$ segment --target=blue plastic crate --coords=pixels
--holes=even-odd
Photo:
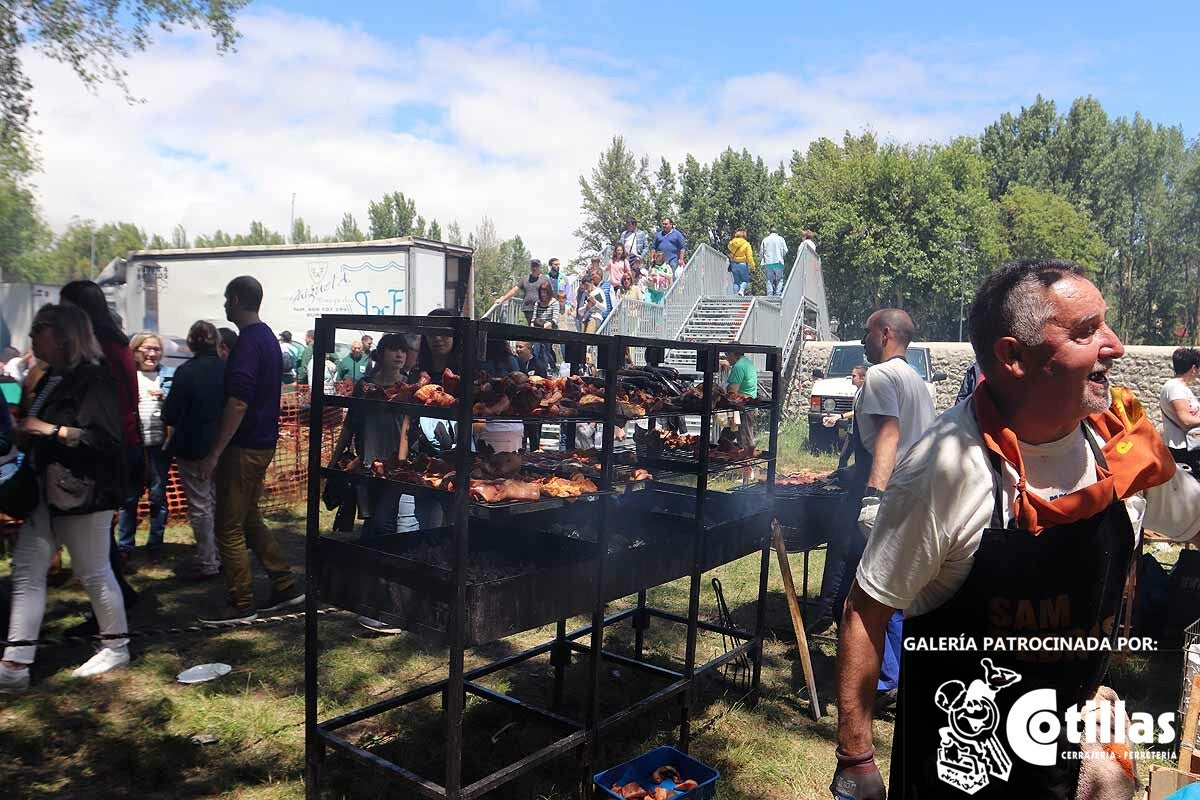
[[[651,776],[656,768],[666,765],[673,766],[684,780],[694,780],[699,785],[690,791],[676,795],[675,800],[707,800],[715,796],[716,781],[720,776],[719,772],[671,746],[661,746],[634,759],[594,775],[594,782],[603,798],[620,798],[610,788],[615,784],[622,786],[634,780],[643,788],[651,791],[658,786],[673,789],[675,784],[669,779],[659,784],[652,783]]]

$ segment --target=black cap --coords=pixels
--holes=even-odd
[[[535,266],[540,268],[542,266],[542,262],[538,258],[534,258],[530,260],[530,266],[533,267]]]

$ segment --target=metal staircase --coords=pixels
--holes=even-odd
[[[695,305],[676,338],[686,341],[715,342],[738,342],[755,297],[727,296],[702,297]],[[667,364],[677,369],[691,371],[695,369],[694,358],[689,358],[689,351],[670,351],[667,355]]]

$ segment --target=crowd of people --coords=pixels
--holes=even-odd
[[[982,666],[986,681],[1020,680],[1024,691],[1053,688],[1071,703],[1098,697],[1108,658],[1103,648],[1065,660],[1027,660],[1017,651],[944,650],[901,647],[901,643],[1029,633],[1015,608],[1065,596],[1052,632],[1112,631],[1143,525],[1177,541],[1195,541],[1200,519],[1200,402],[1190,388],[1200,374],[1200,350],[1179,348],[1159,399],[1164,426],[1159,432],[1132,396],[1110,387],[1109,374],[1125,347],[1105,322],[1105,301],[1080,266],[1064,260],[1010,262],[985,280],[971,306],[968,330],[977,361],[961,403],[938,416],[925,385],[905,359],[917,327],[903,309],[880,309],[869,317],[862,343],[870,368],[855,371],[853,423],[841,477],[849,492],[846,534],[830,545],[816,628],[839,627],[837,766],[831,789],[838,798],[882,800],[886,791],[874,758],[872,719],[881,709],[894,707],[899,730],[891,768],[892,796],[938,795],[945,780],[935,765],[961,751],[945,748],[947,715],[958,711],[955,681],[971,680]],[[46,574],[57,546],[65,546],[93,607],[93,630],[111,637],[73,674],[87,678],[129,664],[127,615],[138,596],[122,577],[136,542],[138,497],[150,490],[148,556],[162,546],[165,517],[160,488],[173,458],[187,494],[198,557],[180,576],[200,581],[224,576],[229,604],[201,622],[242,622],[302,603],[304,593],[258,509],[285,387],[317,379],[311,330],[303,346],[259,319],[263,287],[252,277],[239,277],[225,289],[225,313],[237,332],[197,320],[187,335],[193,358],[173,372],[162,363],[163,341],[151,332],[126,338],[95,283],[77,282],[62,288],[61,302],[39,309],[30,332],[34,359],[15,356],[21,381],[18,421],[0,414],[0,509],[24,520],[14,555],[9,640],[36,640],[46,606]],[[541,434],[521,422],[477,422],[466,432],[447,420],[394,414],[384,406],[349,411],[332,455],[335,463],[351,452],[364,461],[414,454],[445,456],[460,442],[501,452],[538,448]],[[326,385],[350,381],[360,397],[370,384],[405,383],[449,369],[465,375],[460,341],[446,333],[365,335],[323,368]],[[444,524],[443,502],[378,482],[368,488],[330,481],[325,502],[338,510],[335,528],[369,538]],[[520,371],[544,377],[557,371],[556,354],[528,341],[490,340],[476,367],[494,378]],[[576,303],[598,307],[615,280],[629,292],[635,281],[628,253],[650,252],[633,224],[608,265],[582,274]],[[517,287],[529,325],[554,326],[562,313],[559,263],[553,258],[546,276],[536,260]],[[1080,773],[1063,761],[1046,767],[1013,762],[1004,789],[1036,796],[1074,796]],[[36,647],[8,646],[0,660],[0,692],[25,690]],[[728,387],[756,397],[758,372],[733,344],[726,357]],[[248,553],[253,552],[272,582],[269,596],[256,607]],[[755,262],[747,239],[730,248],[735,284]],[[752,418],[744,414],[742,443],[754,441]],[[363,618],[363,625],[388,633],[388,624]],[[647,363],[659,363],[663,353],[647,348]],[[435,309],[431,318],[456,316],[453,310]],[[1013,701],[1000,696],[999,714]]]
[[[76,678],[98,675],[128,664],[128,613],[140,599],[124,577],[135,554],[139,499],[148,489],[150,513],[143,557],[158,558],[167,520],[166,481],[172,460],[178,468],[196,541],[196,558],[175,573],[183,580],[210,580],[224,575],[229,603],[200,616],[200,623],[249,622],[259,614],[297,606],[305,600],[290,566],[258,510],[265,474],[277,444],[281,389],[286,379],[282,343],[258,316],[263,289],[256,279],[243,275],[225,288],[225,315],[238,331],[197,320],[186,338],[193,357],[175,371],[163,364],[164,341],[154,332],[125,336],[97,284],[80,280],[62,287],[59,302],[39,309],[31,328],[32,358],[19,356],[4,367],[9,381],[21,386],[16,421],[6,403],[1,411],[0,510],[23,521],[13,555],[12,603],[7,638],[11,641],[36,641],[45,609],[48,571],[59,547],[68,550],[74,574],[89,594],[93,613],[70,633],[102,635],[98,652],[73,673]],[[27,689],[35,645],[6,647],[0,662],[0,693]],[[272,581],[269,598],[255,604],[248,552],[253,552]]]
[[[627,300],[662,305],[671,287],[683,277],[687,267],[686,237],[670,217],[664,217],[652,239],[632,217],[627,219],[625,229],[613,243],[610,256],[596,255],[570,273],[564,270],[558,258],[549,258],[545,273],[541,259],[531,259],[529,273],[493,301],[499,305],[518,297],[526,322],[532,326],[594,333],[620,302]],[[760,268],[745,228],[738,228],[727,244],[730,294],[751,295],[751,275]],[[788,244],[773,227],[762,241],[758,250],[764,271],[767,296],[781,296],[785,285]],[[816,251],[812,232],[805,230],[800,247]]]

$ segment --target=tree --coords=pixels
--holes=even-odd
[[[403,192],[395,191],[382,197],[378,202],[374,201],[370,202],[368,208],[369,230],[369,238],[374,239],[396,238],[411,235],[414,231],[414,221],[417,217],[415,202],[405,196]]]
[[[22,68],[22,50],[27,44],[52,59],[69,65],[79,79],[89,86],[112,82],[131,97],[121,62],[133,52],[145,50],[151,42],[154,30],[169,31],[178,26],[209,30],[216,41],[218,51],[224,53],[232,48],[238,37],[233,17],[249,0],[20,0],[0,5],[0,132],[22,137],[26,132],[31,109],[31,82]]]
[[[446,241],[452,244],[463,245],[464,241],[459,223],[455,220],[448,225],[446,233]]]
[[[114,258],[146,247],[147,237],[136,225],[126,222],[108,223],[98,226],[91,220],[81,220],[77,218],[71,221],[61,235],[56,238],[49,256],[52,263],[59,267],[59,276],[68,280],[78,278],[93,278]]]
[[[992,199],[998,199],[1006,193],[1010,185],[1016,183],[1049,188],[1051,170],[1049,144],[1054,136],[1059,124],[1054,102],[1043,99],[1039,94],[1031,106],[1022,108],[1017,116],[1005,112],[999,120],[986,128],[980,140],[981,151],[989,166],[988,184]]]
[[[432,219],[427,232],[427,237],[432,240],[441,241],[442,239],[442,231],[436,219]]]
[[[493,222],[488,217],[484,217],[469,239],[469,246],[474,248],[473,266],[474,272],[474,307],[478,315],[482,315],[492,306],[495,299],[506,291],[511,285],[511,262],[507,260],[508,256],[504,253]]]
[[[597,166],[592,170],[591,181],[583,176],[579,178],[582,201],[582,221],[575,234],[582,242],[581,255],[600,253],[613,244],[625,229],[625,221],[629,216],[637,219],[642,228],[653,230],[652,208],[649,196],[648,159],[644,157],[639,160],[628,150],[622,137],[615,135],[610,146],[601,154]]]
[[[240,234],[234,237],[233,244],[239,246],[281,245],[286,243],[283,235],[266,227],[261,221],[252,221],[247,234]]]
[[[234,237],[220,229],[219,229],[212,234],[208,236],[202,234],[197,236],[194,243],[196,248],[208,248],[229,247],[235,244]]]
[[[174,227],[172,234],[171,247],[177,249],[185,249],[190,247],[186,230],[183,225],[179,224]]]
[[[48,244],[51,238],[50,232],[40,217],[32,192],[19,177],[11,175],[0,175],[0,281],[51,281],[57,278],[52,266],[38,256],[40,250]]]
[[[333,240],[336,242],[353,242],[362,241],[366,238],[358,227],[355,217],[350,212],[346,212],[343,217],[338,227],[333,234]]]
[[[663,218],[670,217],[673,221],[678,212],[678,191],[676,177],[671,165],[666,159],[662,158],[658,169],[655,173],[653,185],[650,190],[649,198],[651,217],[650,227],[660,225]]]
[[[687,239],[690,251],[702,242],[714,245],[711,236],[711,232],[714,226],[714,214],[710,188],[710,175],[708,167],[700,162],[692,155],[688,154],[679,169],[678,218],[676,223]]]
[[[1015,258],[1040,258],[1055,257],[1073,260],[1085,267],[1094,277],[1106,255],[1106,246],[1089,219],[1060,196],[1019,184],[1012,186],[1000,202],[1008,256]]]
[[[301,244],[315,242],[316,238],[311,228],[307,225],[302,217],[297,217],[293,222],[290,240],[292,244]]]

